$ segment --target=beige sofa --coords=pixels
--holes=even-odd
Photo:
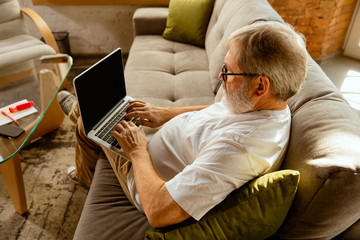
[[[289,104],[292,114],[292,122],[291,137],[288,150],[281,169],[297,169],[301,176],[298,190],[286,219],[274,238],[281,239],[360,239],[360,119],[328,78],[309,56],[308,73],[300,92],[290,99]],[[221,99],[223,93],[218,84],[218,75],[226,52],[225,48],[226,40],[233,31],[256,21],[283,21],[279,15],[273,10],[266,0],[216,0],[206,34],[205,49],[182,43],[165,40],[161,35],[164,30],[168,12],[167,8],[150,8],[138,9],[134,15],[135,38],[131,48],[125,70],[125,76],[129,94],[137,98],[162,106],[210,104]],[[143,239],[145,230],[151,229],[145,217],[137,212],[126,199],[107,160],[101,157],[97,165],[93,184],[90,189],[74,239]]]

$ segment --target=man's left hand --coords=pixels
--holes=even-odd
[[[132,122],[121,121],[120,123],[116,125],[112,134],[116,139],[122,148],[124,152],[131,159],[135,182],[144,211],[150,223],[153,227],[162,227],[178,223],[190,217],[190,215],[181,208],[172,197],[166,189],[165,182],[157,173],[152,163],[150,155],[147,149],[147,139],[145,133]]]
[[[113,133],[112,131],[112,135],[118,142],[125,154],[131,158],[131,154],[136,151],[143,150],[147,150],[147,139],[145,134],[143,130],[142,130],[138,127],[132,122],[128,122],[123,120],[118,124],[115,127]]]

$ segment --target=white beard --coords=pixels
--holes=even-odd
[[[255,103],[251,102],[250,97],[247,92],[248,92],[248,87],[244,85],[243,83],[241,88],[237,88],[230,93],[229,94],[226,88],[226,84],[224,81],[223,85],[225,94],[225,99],[224,103],[227,108],[234,114],[237,114],[249,112],[253,111]]]

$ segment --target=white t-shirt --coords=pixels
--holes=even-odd
[[[167,122],[150,140],[148,148],[155,168],[160,177],[166,181],[166,188],[172,197],[189,215],[198,220],[233,191],[257,176],[279,169],[283,157],[288,143],[290,132],[291,115],[288,107],[281,111],[262,110],[243,114],[232,114],[223,103],[218,102],[203,110],[181,114]],[[132,169],[128,176],[128,188],[137,208],[143,212],[135,185]]]

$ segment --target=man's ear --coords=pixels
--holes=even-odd
[[[254,82],[255,82],[255,94],[259,97],[265,95],[270,92],[271,85],[270,84],[270,80],[265,76],[260,76],[256,78]]]

